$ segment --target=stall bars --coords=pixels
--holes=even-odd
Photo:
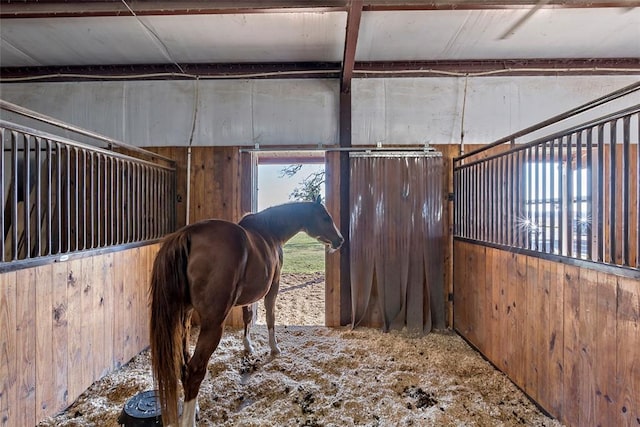
[[[1,249],[0,272],[47,260],[64,258],[70,254],[84,251],[108,248],[155,240],[175,229],[175,166],[136,158],[113,150],[127,150],[125,143],[116,147],[109,139],[108,149],[87,145],[0,119],[0,141],[3,151],[0,161],[0,174],[3,178],[3,184],[0,188],[0,200],[4,200],[4,209],[0,209],[0,219],[4,232]]]
[[[455,237],[483,243],[512,250],[523,250],[637,269],[640,267],[640,232],[638,228],[640,207],[640,189],[638,178],[640,159],[638,144],[640,137],[640,104],[526,144],[516,145],[511,141],[510,150],[481,158],[466,157],[455,159],[454,166]]]

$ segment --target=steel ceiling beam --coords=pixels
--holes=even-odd
[[[294,62],[290,63],[227,63],[205,64],[180,64],[186,74],[177,73],[174,64],[117,65],[34,67],[8,67],[0,68],[0,77],[3,82],[10,82],[14,79],[32,79],[42,81],[115,80],[161,80],[199,78],[217,78],[221,79],[246,78],[345,78],[341,63],[334,62]],[[580,75],[614,75],[637,74],[640,70],[640,58],[576,59],[559,58],[555,59],[483,60],[387,62],[354,62],[350,78],[403,77],[482,76],[501,75],[507,76]]]
[[[346,92],[350,91],[352,74],[355,63],[355,58],[358,36],[363,4],[361,0],[352,0],[349,7],[347,19],[344,51],[341,74],[341,91]]]
[[[127,0],[127,5],[120,0],[40,0],[36,2],[8,0],[0,0],[0,19],[21,18],[82,17],[115,16],[131,16],[128,6],[139,16],[154,15],[236,14],[261,13],[288,13],[348,11],[349,0],[266,0],[262,1],[254,0],[240,2],[229,0]],[[531,8],[537,4],[539,0],[434,0],[430,1],[408,0],[397,1],[387,0],[369,0],[363,2],[362,11],[442,10],[465,10]],[[615,7],[631,8],[640,6],[640,0],[602,0],[598,1],[580,0],[550,0],[544,8],[592,8]]]

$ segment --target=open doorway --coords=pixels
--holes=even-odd
[[[280,284],[279,294],[276,303],[276,325],[321,326],[325,324],[325,259],[324,246],[304,233],[298,233],[284,247],[284,261]],[[293,201],[309,193],[309,180],[322,181],[318,188],[323,201],[325,196],[324,183],[325,162],[323,153],[309,152],[301,155],[297,153],[261,153],[258,158],[257,179],[257,206],[259,211],[272,206]],[[266,319],[263,301],[258,304],[256,324],[261,325],[266,324]]]

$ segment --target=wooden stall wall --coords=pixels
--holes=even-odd
[[[148,346],[148,287],[153,261],[160,245],[154,244],[136,248],[0,274],[0,426],[32,426],[44,418],[55,414],[64,409],[79,397],[93,382],[124,364]]]
[[[454,328],[473,344],[495,365],[548,412],[570,426],[632,426],[640,423],[640,280],[459,241],[454,241],[455,268],[454,273]]]

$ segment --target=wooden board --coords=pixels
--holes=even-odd
[[[579,420],[580,425],[596,425],[595,407],[596,391],[595,374],[597,370],[596,347],[594,328],[597,317],[597,299],[598,275],[595,270],[581,269],[579,284],[579,326],[578,337],[580,381],[578,386]]]
[[[55,378],[50,367],[54,366],[54,349],[56,344],[53,340],[54,320],[53,299],[52,264],[35,268],[36,283],[38,283],[38,295],[35,306],[36,320],[36,379],[37,383],[36,394],[36,419],[40,419],[46,416],[54,405],[56,400],[55,391]]]
[[[563,407],[563,395],[564,345],[564,332],[563,328],[564,318],[564,310],[563,285],[564,269],[563,265],[549,261],[539,260],[539,276],[543,282],[543,287],[548,290],[548,298],[549,302],[548,309],[547,340],[545,347],[546,351],[541,352],[542,357],[546,356],[548,369],[544,380],[547,388],[546,393],[540,392],[540,398],[539,403],[551,413],[561,414]]]
[[[16,425],[28,426],[36,424],[36,328],[36,317],[34,308],[36,304],[35,281],[35,272],[33,269],[21,270],[16,273],[17,284],[16,289],[16,357],[17,364],[16,387],[16,401],[9,405],[16,408]]]
[[[17,295],[16,272],[11,272],[0,275],[0,425],[5,426],[14,425],[18,425],[17,400],[17,375],[18,371],[17,350],[17,334],[15,333],[17,329]]]
[[[639,355],[640,343],[640,281],[621,277],[618,279],[617,306],[618,304],[617,316],[616,354],[617,356],[615,376],[620,388],[616,408],[618,412],[618,425],[638,425],[640,421],[640,359]]]
[[[564,289],[564,293],[563,297],[564,301],[564,373],[563,377],[564,401],[564,410],[563,415],[565,420],[572,425],[579,425],[579,387],[581,371],[579,334],[580,330],[580,287],[579,268],[572,266],[565,266],[565,274],[563,282]]]
[[[617,332],[616,322],[617,300],[617,276],[602,273],[598,273],[598,283],[596,293],[596,308],[594,329],[596,358],[598,369],[594,370],[596,389],[595,411],[600,420],[614,420],[618,419],[617,403],[619,399],[619,394],[616,376],[612,373],[616,372]]]

